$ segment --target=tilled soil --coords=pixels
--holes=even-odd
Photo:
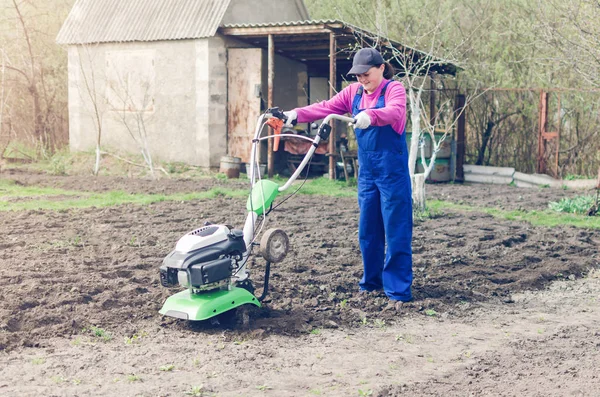
[[[158,311],[165,298],[175,291],[160,287],[157,268],[180,236],[207,221],[241,226],[245,218],[245,200],[222,197],[188,202],[163,202],[145,206],[125,205],[111,208],[58,211],[0,212],[0,350],[11,357],[35,350],[54,349],[58,341],[91,336],[90,327],[97,327],[121,339],[136,337],[146,330],[157,330],[173,338],[216,338],[226,334],[226,341],[247,338],[280,343],[282,337],[297,341],[328,328],[352,332],[366,327],[401,326],[404,322],[435,317],[459,322],[492,305],[507,307],[515,304],[515,293],[545,289],[555,280],[578,280],[600,265],[600,232],[570,227],[547,228],[498,219],[483,213],[450,211],[415,224],[413,241],[415,278],[413,292],[415,300],[404,307],[400,313],[389,309],[384,294],[359,298],[357,283],[363,273],[357,238],[358,213],[356,199],[298,195],[287,202],[268,218],[266,227],[278,227],[289,233],[292,249],[286,259],[272,267],[269,295],[261,309],[251,310],[249,328],[234,324],[189,323],[160,316]],[[428,185],[428,197],[483,207],[510,209],[544,209],[551,202],[580,193],[554,189],[522,189],[505,186]],[[225,183],[216,179],[151,181],[116,178],[58,177],[15,172],[4,176],[25,185],[49,186],[72,190],[93,191],[123,190],[134,193],[165,193],[207,190]],[[403,390],[416,392],[458,391],[411,383],[386,389],[392,395]],[[479,358],[479,366],[501,367],[504,353],[493,352]],[[251,266],[252,277],[260,294],[264,269],[263,259],[257,259]],[[527,341],[519,341],[511,348],[524,351],[536,347]],[[150,395],[182,395],[151,387]],[[248,182],[241,180],[226,186],[246,188]],[[225,384],[220,390],[210,390],[217,395],[229,395]],[[288,395],[307,395],[309,390],[296,394],[292,391]],[[157,345],[153,355],[165,347]],[[11,391],[19,391],[8,383]]]

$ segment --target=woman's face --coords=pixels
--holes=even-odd
[[[379,86],[383,80],[383,76],[385,65],[382,64],[378,67],[373,66],[366,72],[361,74],[357,74],[356,77],[358,81],[363,87],[365,91],[370,94],[374,92]]]

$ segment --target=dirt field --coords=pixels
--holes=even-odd
[[[165,298],[174,292],[160,286],[158,275],[159,264],[181,235],[207,221],[241,226],[245,218],[245,200],[232,198],[81,210],[0,212],[0,396],[310,396],[491,395],[514,396],[594,396],[600,389],[600,307],[600,271],[600,231],[563,227],[550,229],[517,222],[499,220],[482,213],[450,211],[414,225],[414,300],[399,313],[387,310],[384,296],[359,300],[357,283],[362,271],[357,239],[357,200],[298,195],[269,218],[269,224],[288,231],[293,249],[284,262],[272,266],[271,293],[262,309],[253,311],[249,328],[189,323],[160,316],[157,312]],[[428,197],[479,206],[507,209],[545,209],[549,202],[580,193],[571,191],[480,185],[428,185]],[[217,179],[151,181],[113,178],[55,177],[13,171],[0,176],[23,184],[89,191],[125,190],[129,192],[164,193],[207,190],[221,183]],[[261,260],[251,270],[259,288],[263,272]],[[239,181],[236,187],[247,188],[247,181]]]

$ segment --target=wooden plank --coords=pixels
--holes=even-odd
[[[332,98],[336,93],[335,91],[337,78],[336,73],[336,52],[337,50],[335,33],[331,32],[330,35],[330,73],[329,77],[330,83],[329,94],[329,98]],[[329,153],[333,155],[336,151],[336,123],[334,119],[331,123],[332,128],[329,140]],[[336,180],[336,158],[333,156],[329,156],[329,173],[330,179]]]
[[[261,81],[262,57],[262,50],[257,48],[230,48],[228,52],[228,149],[229,155],[240,158],[243,163],[250,163],[251,143],[255,128],[256,122],[260,114],[260,98],[255,95],[255,84]]]
[[[273,96],[275,68],[275,47],[274,42],[273,35],[269,35],[268,38],[268,108],[273,107]],[[272,178],[274,174],[274,167],[273,144],[273,139],[268,139],[268,158],[267,162],[268,166],[268,177]],[[269,132],[272,136],[273,132],[273,129],[269,127]]]
[[[457,125],[456,148],[456,164],[455,179],[459,182],[464,181],[464,173],[463,166],[465,158],[466,144],[466,138],[465,134],[466,124],[466,111],[465,104],[466,102],[465,95],[457,94],[455,102],[455,112],[458,116]]]

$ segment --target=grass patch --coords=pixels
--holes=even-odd
[[[507,211],[494,208],[473,207],[468,205],[460,204],[437,200],[432,200],[427,202],[428,207],[435,212],[439,212],[443,210],[458,210],[472,212],[482,212],[493,216],[497,218],[506,220],[527,222],[535,226],[555,227],[558,226],[571,226],[581,228],[600,229],[600,217],[592,217],[574,214],[557,213],[550,210],[536,211],[527,211],[517,210]]]
[[[16,184],[14,181],[0,179],[0,194],[3,199],[9,197],[28,197],[51,196],[57,196],[61,195],[68,196],[80,196],[85,193],[52,188],[31,186],[24,186]]]
[[[300,194],[325,196],[342,197],[357,197],[357,188],[348,186],[345,181],[331,180],[327,178],[321,177],[315,179],[307,180],[306,182],[299,191]],[[301,181],[295,183],[289,190],[293,191]]]
[[[62,210],[94,207],[98,208],[116,206],[124,204],[146,205],[164,201],[184,201],[210,199],[222,196],[237,198],[244,198],[248,196],[249,189],[218,187],[203,192],[164,194],[133,194],[121,191],[113,191],[100,193],[71,191],[53,188],[19,185],[10,180],[0,180],[0,211],[45,210]],[[325,178],[320,178],[312,180],[308,180],[298,192],[302,194],[341,197],[356,197],[357,193],[356,188],[348,187],[343,181],[332,181]],[[291,193],[302,182],[296,182],[287,192]],[[286,179],[281,178],[275,179],[281,186]]]
[[[63,210],[76,208],[107,207],[128,204],[146,205],[164,201],[185,201],[216,198],[220,196],[239,197],[247,197],[247,191],[224,188],[214,188],[205,192],[183,193],[177,193],[169,195],[159,194],[132,194],[121,191],[114,191],[102,193],[76,192],[50,188],[42,188],[17,185],[5,180],[0,180],[0,192],[4,196],[0,200],[0,211],[41,210]],[[36,200],[10,201],[5,198],[29,198],[31,197],[44,197]]]

